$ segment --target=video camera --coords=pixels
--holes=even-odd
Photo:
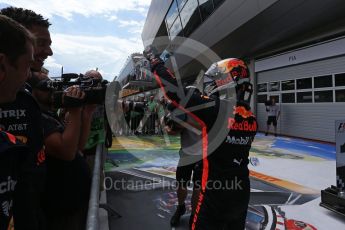
[[[82,74],[68,73],[66,74],[62,74],[61,78],[57,80],[46,79],[38,82],[34,87],[41,90],[48,90],[52,91],[52,103],[55,108],[59,108],[78,107],[87,104],[103,104],[105,100],[105,96],[107,87],[109,82],[105,80],[88,77]],[[82,99],[78,99],[66,96],[64,91],[70,86],[77,86],[85,93],[85,97]]]

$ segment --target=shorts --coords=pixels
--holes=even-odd
[[[277,126],[277,117],[275,116],[269,116],[267,121],[267,125],[269,125],[273,123],[273,126]]]

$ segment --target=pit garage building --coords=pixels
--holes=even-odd
[[[340,0],[207,0],[152,0],[142,35],[144,45],[156,44],[160,51],[164,51],[160,37],[165,37],[167,46],[175,40],[177,36],[193,39],[212,49],[221,58],[236,57],[241,58],[247,62],[251,70],[255,87],[255,92],[253,108],[257,115],[260,132],[266,129],[265,121],[267,117],[264,102],[271,97],[275,97],[279,102],[281,110],[281,117],[278,123],[278,132],[282,135],[312,139],[329,142],[335,142],[335,120],[345,119],[345,2]],[[198,74],[201,69],[207,69],[192,57],[183,57],[177,61],[179,73],[183,78],[189,78]]]

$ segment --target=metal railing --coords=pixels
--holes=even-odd
[[[99,209],[100,187],[100,178],[102,157],[104,152],[105,148],[103,144],[98,144],[96,152],[94,166],[92,180],[90,196],[88,213],[87,218],[86,230],[98,230],[99,228]]]

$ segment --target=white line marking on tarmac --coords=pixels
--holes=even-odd
[[[126,170],[118,170],[118,172],[124,173],[130,175],[142,178],[144,179],[148,179],[154,181],[152,182],[160,183],[163,181],[157,178],[150,177],[142,175]]]

